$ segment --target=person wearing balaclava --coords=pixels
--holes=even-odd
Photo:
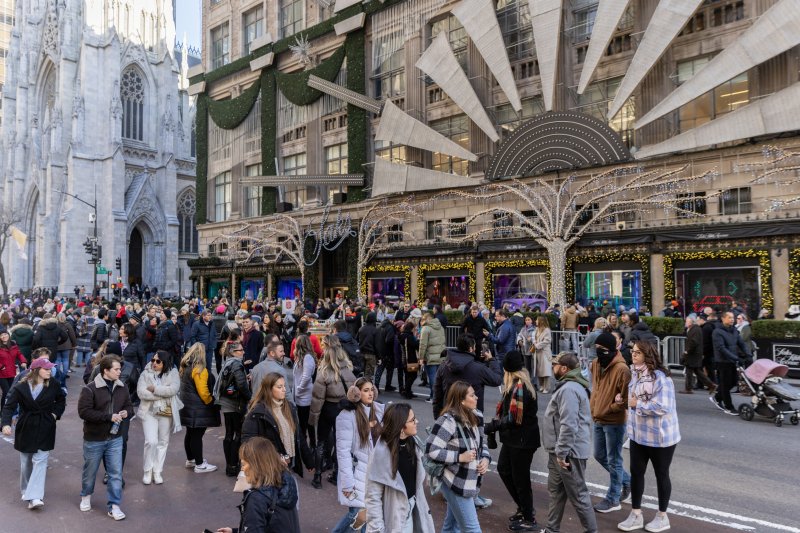
[[[616,338],[612,334],[603,332],[595,340],[596,358],[591,362],[592,382],[592,393],[590,399],[590,406],[593,423],[594,458],[610,473],[609,487],[604,500],[593,506],[596,512],[607,513],[621,509],[621,502],[626,500],[630,495],[630,474],[624,470],[622,448],[626,432],[626,406],[628,386],[631,379],[631,373],[622,354],[618,351]]]

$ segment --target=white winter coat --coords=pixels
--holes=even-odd
[[[355,417],[355,410],[344,409],[336,418],[336,451],[338,463],[338,477],[337,481],[338,497],[340,505],[351,507],[364,508],[366,475],[370,456],[375,444],[370,435],[368,444],[362,447],[358,435]],[[377,421],[382,422],[384,405],[373,401],[372,407],[376,410]],[[355,496],[354,500],[349,500],[344,496],[343,491],[355,491]],[[367,409],[363,404],[359,404],[357,409]]]
[[[368,467],[366,487],[367,533],[399,533],[403,531],[408,513],[408,499],[403,479],[399,472],[393,477],[391,473],[392,460],[389,449],[383,441],[379,440],[373,451]],[[435,527],[426,498],[423,484],[425,476],[422,460],[422,452],[419,446],[415,446],[417,461],[416,488],[416,504],[412,515],[413,521],[413,532],[418,533],[435,533]]]
[[[137,394],[140,400],[140,404],[137,414],[141,419],[147,416],[155,416],[162,401],[169,403],[172,409],[173,432],[177,432],[182,429],[179,412],[183,405],[179,397],[180,385],[180,377],[177,369],[173,368],[159,379],[157,373],[153,371],[151,363],[148,363],[138,380],[137,387]],[[154,393],[147,390],[150,385],[155,385]]]

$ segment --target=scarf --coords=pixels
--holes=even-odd
[[[524,385],[521,380],[515,380],[514,384],[509,392],[510,396],[509,403],[509,410],[507,416],[507,420],[514,423],[516,425],[522,425],[524,400]],[[502,420],[502,411],[504,401],[502,398],[496,407],[496,416]]]
[[[636,377],[636,381],[633,393],[639,401],[649,401],[653,395],[655,375],[651,373],[646,365],[642,364],[643,365],[632,365],[632,371]]]
[[[282,410],[283,404],[285,400],[280,402],[272,400],[272,412],[279,430],[280,438],[285,450],[286,455],[293,457],[295,456],[295,445],[294,436],[292,432],[288,421],[285,417]]]

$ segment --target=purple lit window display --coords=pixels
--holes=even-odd
[[[541,312],[548,308],[547,291],[547,282],[546,273],[542,272],[533,273],[509,273],[493,275],[493,284],[494,298],[493,305],[496,310],[506,304],[510,309],[515,310],[527,305],[528,310],[533,311],[537,306]]]
[[[470,292],[470,281],[468,275],[459,275],[455,276],[425,277],[425,296],[433,304],[449,305],[455,307],[469,300]]]
[[[372,302],[397,302],[405,299],[405,277],[389,277],[387,278],[370,278],[368,281],[368,291],[369,297]]]

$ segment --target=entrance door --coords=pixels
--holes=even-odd
[[[142,277],[143,265],[143,240],[142,235],[138,228],[134,228],[131,233],[129,242],[128,259],[128,286],[135,284],[142,285],[143,281]]]

